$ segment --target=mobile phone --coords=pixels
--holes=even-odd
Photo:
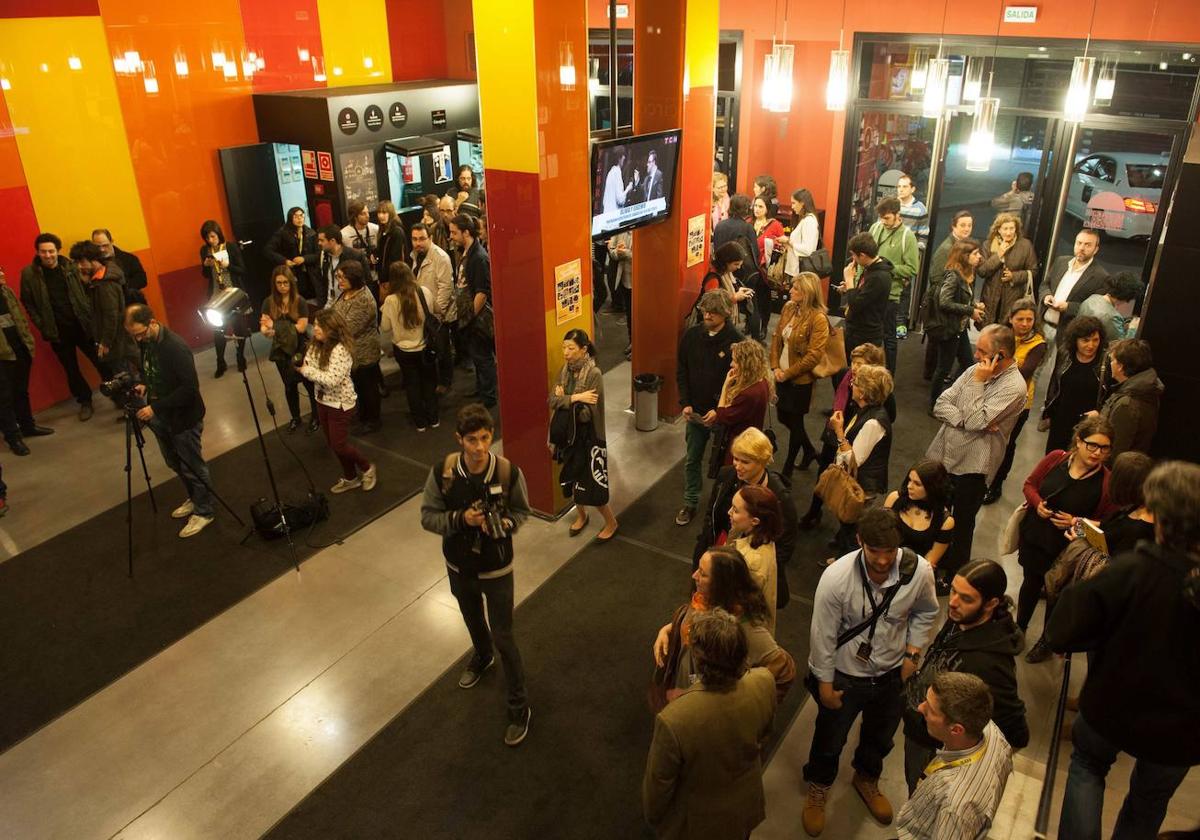
[[[1004,358],[1003,353],[995,353],[991,358],[991,363],[994,367],[997,363]]]

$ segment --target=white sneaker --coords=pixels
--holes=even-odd
[[[193,514],[189,518],[186,524],[179,533],[180,538],[189,538],[197,534],[214,521],[215,517],[211,516],[207,517]]]
[[[361,476],[361,483],[363,491],[370,491],[376,486],[377,480],[377,472],[376,467],[373,463]]]
[[[173,519],[185,519],[192,515],[194,509],[194,505],[191,499],[187,499],[170,514]]]
[[[339,494],[344,493],[350,490],[358,488],[363,485],[363,479],[359,477],[352,479],[345,479],[344,477],[339,479],[337,483],[330,488],[330,492],[334,494]]]

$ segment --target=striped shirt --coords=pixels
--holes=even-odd
[[[990,485],[1003,459],[1010,435],[1025,404],[1027,386],[1017,366],[1013,364],[999,375],[982,384],[974,378],[975,364],[967,369],[938,399],[934,408],[934,416],[943,423],[927,451],[927,457],[942,463],[951,475],[983,474]]]
[[[901,809],[897,819],[897,830],[900,840],[972,840],[986,837],[1012,769],[1012,750],[994,722],[989,722],[983,733],[984,752],[978,759],[953,766],[944,766],[925,777]],[[940,762],[950,765],[957,759],[967,758],[979,749],[979,745],[960,751],[939,750],[930,766]]]

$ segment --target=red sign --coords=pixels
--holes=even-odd
[[[320,180],[333,181],[334,177],[332,162],[332,155],[328,152],[317,152],[316,154]]]
[[[315,151],[302,149],[301,151],[303,170],[305,178],[314,180],[318,178],[318,169]]]
[[[313,185],[313,189],[314,195],[321,196],[325,196],[325,188],[324,184],[318,182]]]

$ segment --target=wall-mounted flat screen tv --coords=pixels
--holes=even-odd
[[[681,130],[674,129],[665,131],[599,142],[592,147],[592,237],[603,237],[663,220],[670,215],[680,144]]]

